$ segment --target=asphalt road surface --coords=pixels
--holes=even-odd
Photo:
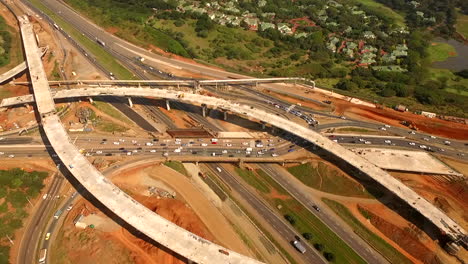
[[[37,248],[41,239],[44,239],[42,229],[49,219],[48,216],[51,210],[56,202],[55,198],[61,187],[64,179],[62,175],[56,174],[48,190],[46,199],[40,200],[40,204],[28,225],[21,241],[17,259],[17,264],[26,264],[37,263],[36,253],[38,249]]]
[[[276,213],[271,210],[267,205],[248,190],[232,175],[223,168],[220,172],[216,169],[217,167],[224,168],[219,164],[207,164],[212,170],[218,176],[243,197],[264,219],[267,222],[289,243],[297,239],[295,238],[301,235],[295,231]],[[303,243],[307,250],[303,255],[303,259],[308,263],[328,263],[311,247],[307,243]]]
[[[292,184],[288,179],[269,164],[257,164],[264,171],[287,191],[313,214],[319,218],[324,223],[346,243],[368,263],[390,263],[378,253],[374,250],[354,233],[347,231],[335,222],[336,216],[329,215],[323,210],[318,211],[314,208],[315,204],[310,195],[306,195]]]

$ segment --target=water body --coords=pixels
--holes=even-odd
[[[441,62],[435,62],[431,65],[436,68],[442,68],[451,70],[455,71],[459,71],[464,69],[468,69],[468,45],[463,44],[463,43],[453,39],[446,40],[441,38],[436,38],[435,41],[445,43],[452,45],[455,49],[457,53],[457,57],[450,57],[446,60]]]

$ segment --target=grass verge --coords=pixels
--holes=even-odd
[[[119,111],[110,104],[105,102],[99,101],[94,101],[93,104],[96,108],[108,115],[121,121],[127,123],[131,124],[133,122],[131,121]]]
[[[97,125],[97,128],[102,131],[107,132],[124,132],[128,130],[128,129],[124,127],[111,122],[101,120]]]
[[[48,16],[58,25],[89,52],[99,61],[104,68],[112,72],[116,76],[120,79],[135,79],[132,73],[114,59],[115,58],[95,42],[83,35],[71,25],[53,12],[46,6],[38,0],[28,0],[37,8],[44,12]]]
[[[247,183],[263,193],[269,193],[270,189],[268,185],[263,182],[260,178],[256,176],[253,171],[248,171],[250,170],[238,168],[236,167],[235,169],[236,173],[244,179]]]
[[[288,171],[306,185],[315,189],[330,193],[346,196],[372,198],[372,196],[367,192],[365,188],[356,182],[349,179],[338,171],[330,168],[324,162],[319,162],[317,166],[307,163],[287,168]]]
[[[271,184],[268,184],[274,181],[270,176],[263,172],[261,178],[270,191],[274,190],[274,193],[280,193],[289,197],[274,198],[278,196],[272,196],[273,192],[269,193],[261,192],[261,196],[273,207],[277,209],[280,214],[286,218],[293,227],[301,234],[310,233],[312,237],[308,242],[312,245],[316,243],[322,245],[322,252],[330,252],[334,254],[335,258],[331,263],[365,263],[365,261],[351,248],[319,219],[298,201],[290,196],[288,192],[277,183]],[[258,189],[258,185],[252,185],[256,183],[247,183]],[[271,179],[267,181],[263,180],[265,176]]]
[[[189,176],[188,173],[182,163],[178,161],[168,161],[163,164],[168,167],[169,167],[178,172],[188,177]]]
[[[428,47],[427,51],[429,55],[430,60],[433,62],[440,61],[444,61],[448,59],[449,57],[453,57],[457,56],[457,54],[455,48],[449,44],[445,43],[438,42],[434,42]]]
[[[322,201],[325,203],[341,218],[363,239],[376,250],[379,252],[392,263],[397,263],[408,264],[413,263],[407,258],[400,252],[393,247],[383,239],[372,232],[368,229],[356,218],[351,213],[348,208],[337,202],[326,198],[322,198]]]
[[[465,15],[459,12],[458,11],[457,16],[456,30],[466,38],[468,38],[468,15]]]

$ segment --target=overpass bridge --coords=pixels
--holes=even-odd
[[[397,179],[393,177],[383,170],[372,164],[366,160],[316,132],[308,128],[266,111],[249,106],[231,102],[220,98],[206,96],[194,93],[189,93],[174,90],[130,87],[117,87],[106,87],[84,88],[65,90],[56,90],[55,98],[85,97],[96,96],[118,96],[129,97],[133,96],[140,97],[152,97],[180,101],[188,103],[201,105],[203,104],[211,108],[215,108],[235,113],[245,117],[252,118],[267,123],[303,138],[342,159],[386,188],[391,192],[403,200],[439,228],[442,233],[447,235],[451,240],[456,241],[466,237],[466,231],[443,212]],[[18,103],[23,103],[17,98],[12,100],[6,99],[0,106],[12,105],[12,101]]]
[[[25,61],[21,63],[8,71],[2,74],[0,74],[0,84],[2,84],[8,80],[12,79],[14,77],[27,69],[27,65],[26,61]],[[42,56],[47,52],[48,48],[49,47],[42,47],[41,50]]]
[[[83,156],[72,142],[65,130],[55,109],[55,105],[48,81],[39,55],[33,29],[26,16],[18,17],[19,22],[35,100],[44,131],[51,145],[60,159],[66,166],[74,177],[95,197],[105,206],[129,224],[147,236],[163,246],[190,260],[200,263],[261,263],[257,261],[229,250],[189,232],[158,215],[133,199],[107,179]]]
[[[311,84],[311,88],[315,88],[315,82],[306,78],[292,77],[280,77],[276,78],[259,78],[237,79],[204,80],[191,79],[189,80],[185,79],[181,80],[69,80],[49,81],[49,86],[76,85],[93,85],[97,86],[112,85],[116,86],[123,85],[158,85],[162,86],[167,85],[182,87],[200,88],[203,86],[232,85],[248,85],[268,83],[280,83],[289,82]],[[11,84],[20,85],[29,85],[31,82],[11,82]]]

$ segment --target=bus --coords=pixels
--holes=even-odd
[[[45,263],[46,258],[47,254],[47,250],[48,249],[45,248],[41,249],[39,259],[39,263],[41,264]]]

